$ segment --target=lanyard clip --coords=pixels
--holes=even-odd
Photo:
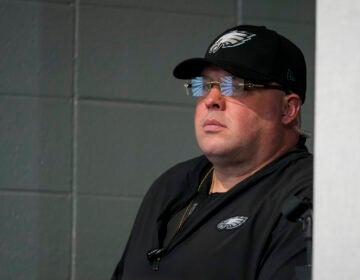
[[[154,271],[158,271],[159,269],[159,265],[161,258],[163,255],[165,251],[165,249],[163,248],[157,248],[155,249],[149,250],[147,253],[147,257],[149,261],[152,265]]]

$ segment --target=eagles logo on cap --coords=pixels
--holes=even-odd
[[[224,48],[235,47],[240,45],[250,40],[251,40],[252,37],[256,36],[255,34],[248,32],[244,31],[234,30],[220,37],[209,49],[209,53],[213,53],[217,52],[220,48]]]

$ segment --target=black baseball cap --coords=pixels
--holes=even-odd
[[[286,38],[274,31],[263,26],[241,25],[225,31],[215,38],[206,51],[204,58],[194,58],[188,59],[178,64],[174,69],[173,74],[176,78],[183,79],[190,79],[200,75],[204,68],[211,65],[217,66],[221,68],[235,76],[254,82],[261,82],[263,83],[276,82],[283,86],[292,92],[296,93],[304,104],[306,89],[306,65],[303,53],[296,45]]]

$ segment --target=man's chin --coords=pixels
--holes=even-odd
[[[214,161],[222,160],[228,157],[230,153],[223,149],[220,148],[216,149],[211,149],[205,150],[207,149],[202,149],[203,154],[209,159],[209,161],[213,162]]]

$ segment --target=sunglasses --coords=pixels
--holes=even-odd
[[[289,90],[279,85],[259,84],[248,82],[243,79],[231,76],[224,76],[220,78],[220,81],[213,81],[205,77],[195,77],[191,79],[186,83],[184,85],[187,95],[195,97],[199,97],[206,96],[210,91],[213,86],[219,86],[222,96],[239,96],[243,95],[245,91],[255,90],[262,89],[275,89],[283,91],[287,94],[291,92]]]

